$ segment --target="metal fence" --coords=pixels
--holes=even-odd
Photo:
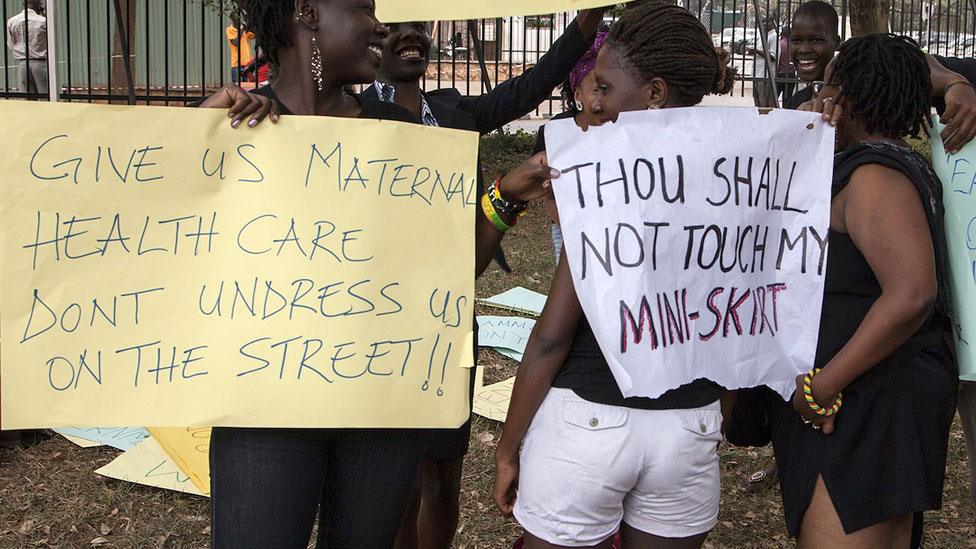
[[[223,0],[46,0],[46,13],[33,15],[29,10],[34,0],[0,0],[6,31],[0,97],[40,99],[53,95],[64,101],[125,102],[147,104],[183,104],[201,99],[227,82],[240,81],[240,75],[232,73],[232,48],[227,31],[239,30],[227,15],[231,2]],[[498,82],[520,74],[537,62],[569,24],[574,14],[562,13],[529,17],[512,17],[473,21],[432,22],[432,59],[424,84],[426,90],[452,86],[465,94],[478,94]],[[783,36],[799,0],[680,0],[711,32],[715,45],[730,49],[741,80],[734,93],[748,97],[757,78],[757,57],[750,50],[763,50],[761,21],[769,17],[775,24],[776,38]],[[952,56],[976,56],[976,22],[972,0],[893,0],[889,21],[891,31],[912,36],[931,53]],[[42,57],[15,53],[10,33],[26,27],[29,40],[38,32],[37,17],[43,18],[48,33]],[[840,14],[842,39],[850,36],[848,0],[829,0]],[[243,76],[250,81],[268,77],[259,60]],[[537,112],[544,116],[560,109],[556,95]],[[31,73],[54,84],[47,90],[32,85]],[[613,24],[614,15],[607,15],[605,25]]]

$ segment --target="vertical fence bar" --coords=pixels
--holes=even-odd
[[[50,102],[57,102],[59,99],[59,93],[57,63],[57,48],[56,50],[58,21],[56,10],[56,0],[46,0],[46,6],[45,10],[47,19],[47,59],[48,81],[48,98]],[[39,94],[42,91],[38,89]]]
[[[72,50],[71,17],[71,1],[65,2],[65,15],[66,43],[65,51],[67,64],[66,77],[66,88],[65,94],[67,101],[72,101],[72,67],[73,69],[71,50]]]
[[[151,51],[151,0],[144,1],[145,41],[145,84],[146,104],[150,105],[152,101],[152,92],[151,79],[152,67],[151,62],[152,58]]]
[[[170,68],[169,55],[170,51],[169,36],[169,19],[170,13],[169,4],[169,0],[164,0],[163,7],[164,13],[163,20],[164,30],[163,34],[164,66],[164,82],[163,87],[164,103],[167,107],[170,102]]]

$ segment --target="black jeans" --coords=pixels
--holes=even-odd
[[[261,429],[215,428],[212,433],[210,454],[211,482],[212,548],[217,549],[307,548],[316,515],[319,519],[317,547],[385,549],[393,545],[401,515],[416,477],[426,438],[422,430]]]

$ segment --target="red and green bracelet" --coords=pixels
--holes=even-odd
[[[804,394],[804,398],[810,408],[818,415],[826,417],[834,415],[838,413],[842,405],[842,394],[838,394],[833,404],[829,407],[823,407],[818,404],[813,396],[812,387],[812,379],[821,371],[820,367],[812,370],[804,376],[802,389]]]

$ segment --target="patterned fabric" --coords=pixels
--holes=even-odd
[[[374,87],[380,100],[389,103],[393,103],[395,98],[395,88],[393,85],[377,81],[374,82]],[[439,125],[431,110],[426,98],[422,95],[421,97],[422,103],[422,107],[421,120],[425,126],[439,127]]]

